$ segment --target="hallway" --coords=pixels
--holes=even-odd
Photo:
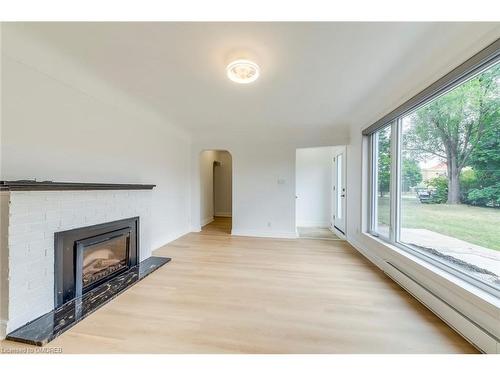
[[[232,226],[232,217],[219,217],[215,216],[213,221],[207,225],[203,226],[201,234],[218,235],[230,235]]]

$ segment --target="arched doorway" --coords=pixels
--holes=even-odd
[[[205,150],[200,153],[200,222],[202,230],[222,232],[230,234],[232,225],[232,156],[227,150]]]

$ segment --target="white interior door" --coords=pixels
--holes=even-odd
[[[335,167],[334,180],[334,210],[333,219],[334,227],[343,234],[345,234],[346,212],[345,213],[346,203],[346,171],[345,152],[340,152],[342,153],[337,154],[334,160]]]

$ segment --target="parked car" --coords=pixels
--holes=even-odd
[[[423,203],[427,203],[431,201],[432,197],[432,192],[430,189],[424,188],[417,188],[416,191],[417,196],[420,202]]]

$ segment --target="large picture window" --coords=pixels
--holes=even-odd
[[[431,97],[393,119],[391,126],[383,127],[371,133],[371,217],[370,232],[375,235],[447,269],[497,294],[500,289],[500,63],[496,59],[462,79],[456,84]]]

